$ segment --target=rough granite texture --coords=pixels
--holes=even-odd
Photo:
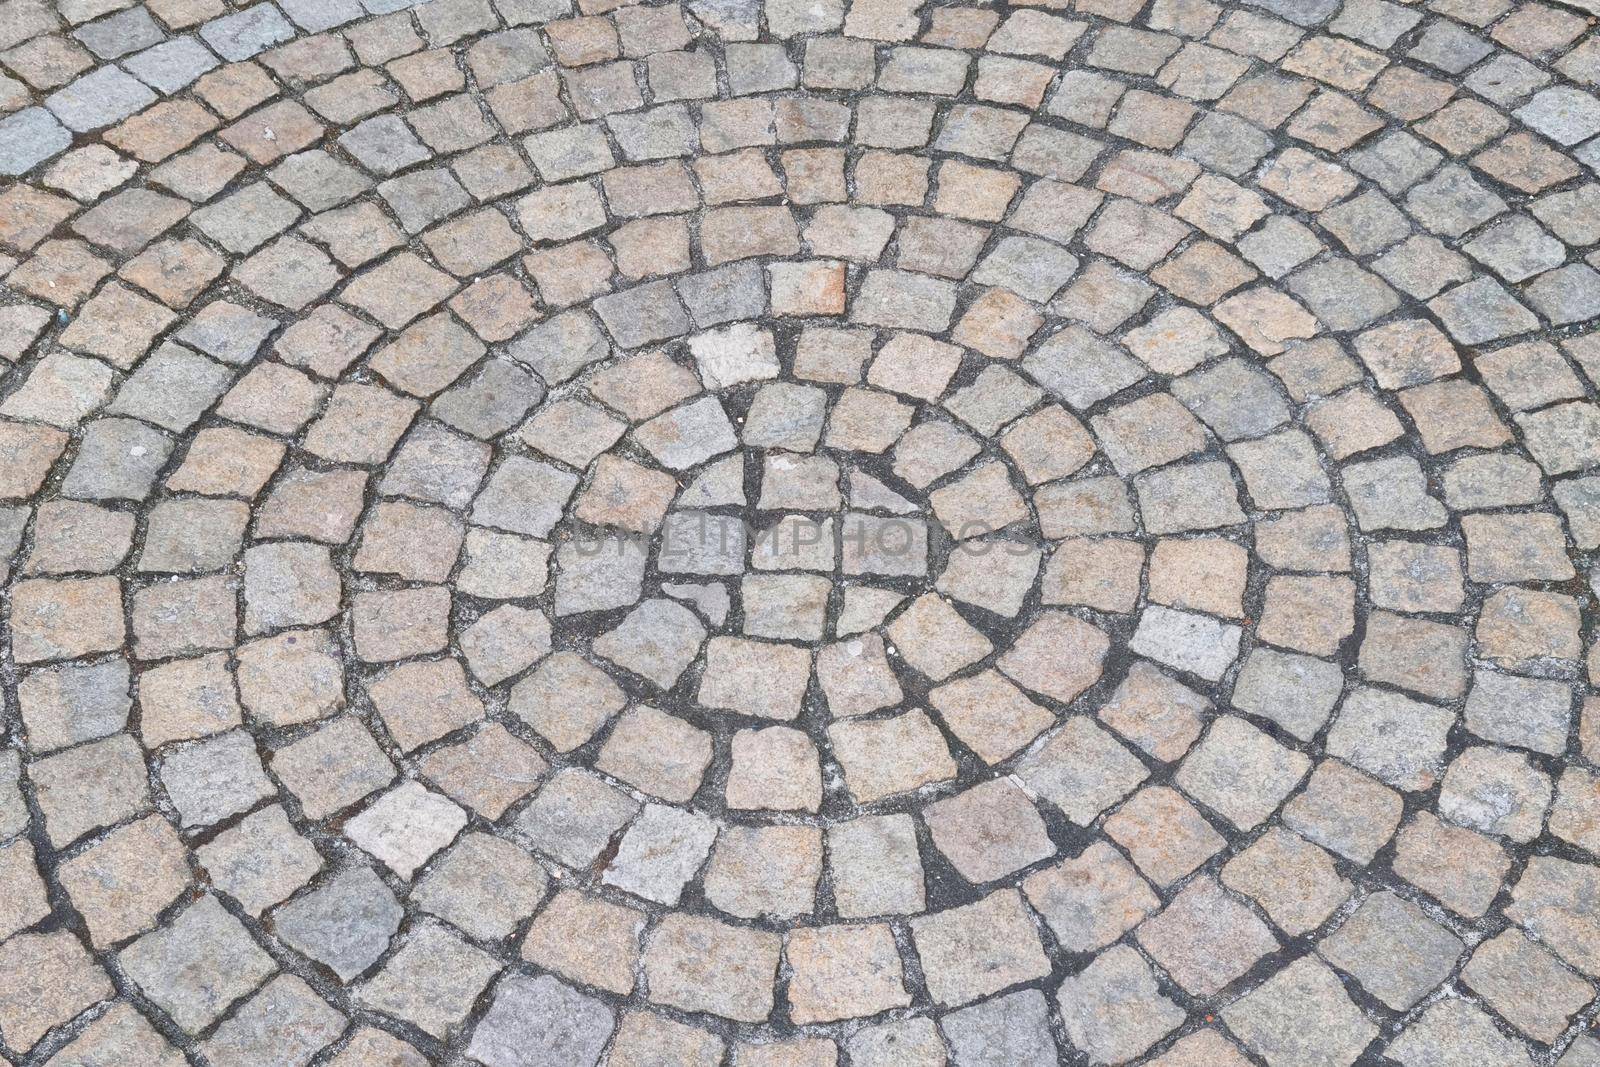
[[[1050,0],[979,5],[871,0],[0,0],[0,1060],[24,1067],[626,1067],[1040,1067],[1121,1063],[1169,1067],[1597,1067],[1600,1011],[1600,682],[1593,579],[1600,539],[1600,4],[1592,0]]]

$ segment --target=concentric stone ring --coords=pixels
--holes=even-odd
[[[1591,567],[1600,539],[1600,45],[1594,0],[1069,0],[984,6],[877,0],[0,0],[0,1059],[28,1067],[629,1067],[1600,1065],[1600,745]]]

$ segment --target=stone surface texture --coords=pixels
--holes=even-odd
[[[1600,293],[1600,0],[290,0],[0,0],[0,1060],[23,1067],[672,1067],[1439,1066],[1600,1064]]]

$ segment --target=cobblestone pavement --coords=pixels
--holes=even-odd
[[[57,1067],[483,1067],[1157,1064],[1161,1067],[1600,1066],[1600,697],[1591,568],[1600,535],[1600,213],[1598,0],[1050,0],[1038,6],[913,6],[914,0],[287,0],[0,0],[0,892],[0,1049],[8,1063]]]

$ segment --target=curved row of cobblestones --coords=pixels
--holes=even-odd
[[[1600,727],[1590,566],[1600,542],[1600,96],[1594,1],[1100,0],[974,7],[889,0],[578,0],[0,0],[0,1005],[0,1053],[11,1063],[334,1067],[684,1065],[1600,1065]]]

